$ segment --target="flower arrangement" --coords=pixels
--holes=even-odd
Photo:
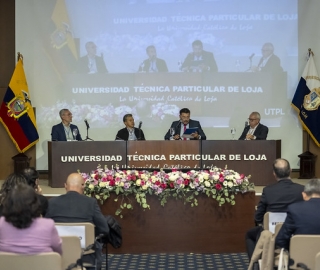
[[[122,218],[122,211],[125,209],[133,209],[131,202],[132,194],[140,206],[144,209],[151,209],[146,200],[148,195],[157,195],[163,207],[166,203],[168,198],[171,197],[184,200],[184,203],[190,203],[192,207],[197,206],[197,196],[203,193],[210,197],[218,202],[220,206],[226,203],[235,204],[235,195],[239,192],[244,193],[254,189],[254,184],[249,182],[249,177],[231,170],[214,167],[209,170],[203,170],[199,171],[193,170],[186,172],[179,171],[173,168],[171,172],[165,172],[164,170],[149,172],[151,171],[133,169],[121,170],[118,167],[114,169],[99,166],[89,174],[79,172],[85,179],[84,195],[93,196],[102,203],[109,198],[113,192],[117,195],[116,201],[120,201],[120,205],[115,214]]]

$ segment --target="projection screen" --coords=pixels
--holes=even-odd
[[[132,112],[137,126],[140,121],[147,140],[162,140],[173,120],[177,120],[180,108],[188,107],[191,111],[191,118],[200,121],[208,140],[231,140],[231,127],[236,129],[236,138],[240,137],[248,117],[253,110],[261,113],[261,123],[269,127],[268,139],[282,139],[282,156],[290,161],[293,168],[298,168],[298,155],[302,150],[301,127],[290,105],[300,76],[298,69],[298,4],[296,0],[242,0],[94,0],[16,0],[16,51],[24,54],[24,65],[33,106],[35,107],[40,141],[37,146],[37,170],[48,170],[47,146],[52,126],[60,122],[59,110],[66,107],[73,113],[73,123],[78,126],[83,140],[86,136],[85,118],[90,125],[89,137],[95,140],[114,140],[118,129],[124,127],[122,120],[124,114]],[[200,40],[205,51],[213,54],[217,69],[196,70],[192,68],[185,70],[183,66],[187,57],[193,50],[192,43],[196,40]],[[151,45],[155,46],[157,57],[165,61],[168,71],[153,70],[146,66],[144,60],[148,59],[146,48]],[[273,57],[279,60],[277,66],[268,71],[258,67],[265,49],[273,48]],[[92,71],[88,69],[86,44],[95,45],[98,58]]]

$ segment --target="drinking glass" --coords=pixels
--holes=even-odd
[[[73,133],[74,140],[76,140],[76,138],[78,134],[78,130],[77,129],[73,129],[72,133]]]
[[[170,128],[170,133],[171,135],[170,140],[174,140],[174,137],[173,139],[175,132],[175,128]]]
[[[231,128],[232,140],[235,140],[236,128],[232,127],[234,128]]]

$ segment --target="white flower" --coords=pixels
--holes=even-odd
[[[137,179],[136,181],[136,185],[139,186],[141,185],[141,179]]]
[[[106,187],[106,182],[100,182],[99,185],[99,187]]]
[[[210,187],[210,182],[209,181],[205,181],[204,184],[206,187]]]
[[[209,174],[208,173],[204,173],[203,176],[204,179],[207,180],[209,179]]]
[[[199,175],[198,178],[200,183],[202,183],[204,181],[203,176],[204,175]]]
[[[215,174],[214,176],[213,174],[213,179],[215,180],[219,180],[219,175]]]
[[[231,187],[229,188],[233,187],[234,183],[233,185],[233,182],[229,181],[231,182],[228,182],[228,187]]]
[[[227,186],[228,184],[227,180],[226,182],[225,180],[223,183],[223,186]]]
[[[181,176],[185,179],[190,179],[190,176],[186,173],[182,173],[182,175]]]
[[[94,189],[94,185],[92,184],[90,184],[89,187],[89,189],[93,190]]]
[[[144,190],[145,190],[149,187],[147,185],[143,185],[142,188]]]

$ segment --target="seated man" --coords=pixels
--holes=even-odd
[[[292,204],[288,206],[287,215],[286,219],[279,232],[276,238],[275,245],[281,248],[289,249],[290,240],[293,235],[304,234],[315,234],[320,235],[320,211],[319,213],[320,205],[320,179],[311,179],[304,187],[303,195],[304,201],[299,202]]]
[[[102,234],[109,235],[109,229],[108,224],[106,219],[101,212],[96,199],[83,195],[84,189],[84,180],[82,176],[78,173],[73,173],[68,176],[65,186],[67,193],[63,195],[56,197],[50,199],[48,209],[45,217],[53,219],[55,222],[68,223],[87,222],[91,223],[95,225],[95,232],[96,236]]]
[[[264,214],[267,212],[286,212],[289,205],[295,202],[298,202],[303,200],[302,194],[303,186],[299,184],[293,183],[290,177],[291,170],[290,165],[288,161],[284,159],[276,159],[273,164],[273,174],[277,182],[268,186],[263,189],[261,197],[259,202],[257,208],[255,215],[255,221],[258,226],[251,229],[247,232],[245,237],[248,255],[250,260],[252,256],[255,246],[259,238],[260,234],[263,229],[262,226]]]
[[[191,134],[191,140],[206,140],[206,136],[202,129],[202,128],[199,121],[194,120],[190,119],[190,111],[188,108],[184,108],[180,110],[180,120],[176,121],[173,121],[169,130],[166,134],[164,138],[166,139],[164,140],[170,140],[170,138],[174,139],[175,140],[179,140],[183,139],[185,140],[189,140],[189,138],[182,138],[182,136],[187,128],[197,128],[197,131]],[[172,135],[171,133],[172,130]]]
[[[115,140],[126,140],[124,141],[131,140],[145,140],[144,134],[142,130],[140,128],[136,128],[134,127],[135,123],[132,114],[125,114],[123,118],[123,123],[124,123],[126,127],[118,131]]]
[[[87,53],[88,54],[84,56],[79,59],[77,72],[80,73],[94,74],[97,73],[108,73],[103,57],[97,56],[97,47],[95,43],[91,41],[88,41],[85,46]]]
[[[215,72],[219,71],[213,54],[213,53],[203,50],[203,43],[199,40],[195,40],[192,44],[192,48],[193,52],[189,53],[185,59],[181,67],[181,70],[187,72],[208,72],[206,71]]]
[[[147,56],[148,54],[148,59],[144,60],[142,64],[139,67],[139,72],[168,72],[167,64],[166,63],[163,59],[157,58],[157,54],[155,46],[151,45],[146,48]]]
[[[72,113],[67,109],[61,109],[59,113],[60,117],[62,121],[60,124],[55,125],[52,127],[51,138],[52,141],[71,141],[75,140],[82,141],[82,140],[78,127],[75,125],[71,124],[72,120]]]
[[[249,121],[249,125],[247,125],[244,129],[242,134],[239,139],[240,140],[266,140],[268,133],[268,127],[267,127],[260,123],[260,118],[261,120],[260,114],[257,112],[252,112],[249,117],[248,119]]]
[[[273,72],[277,73],[278,72],[282,72],[283,70],[281,66],[279,57],[274,54],[274,47],[272,43],[266,43],[262,46],[261,53],[262,51],[262,56],[257,66],[252,66],[251,69],[254,72],[260,71],[263,72]]]

